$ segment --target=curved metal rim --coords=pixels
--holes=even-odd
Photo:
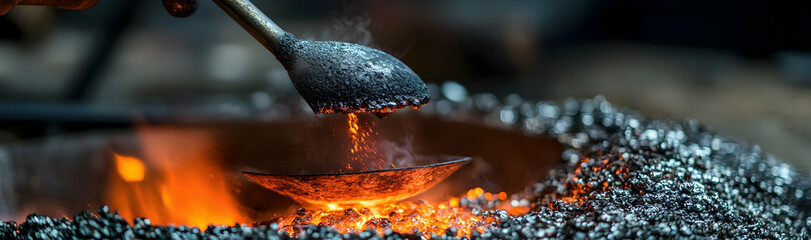
[[[351,175],[355,175],[372,173],[387,172],[399,171],[417,169],[424,168],[428,168],[446,165],[471,161],[473,159],[470,157],[458,157],[459,159],[443,162],[426,165],[410,167],[398,168],[386,169],[352,172],[326,173],[302,174],[281,174],[261,173],[245,171],[241,172],[244,174],[256,175],[267,176],[279,176],[296,177],[319,176],[328,176]],[[453,157],[457,156],[450,156]]]

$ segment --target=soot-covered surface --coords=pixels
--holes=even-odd
[[[524,239],[532,238],[571,239],[631,238],[635,239],[664,238],[811,239],[811,184],[808,178],[796,172],[793,168],[752,146],[713,133],[693,120],[679,121],[646,119],[631,111],[617,109],[601,98],[566,101],[560,105],[542,102],[510,101],[506,104],[492,104],[492,95],[479,95],[458,103],[445,102],[446,107],[426,109],[426,113],[442,116],[484,116],[470,120],[503,127],[520,129],[528,133],[555,138],[566,147],[559,167],[552,171],[549,177],[530,187],[514,199],[517,204],[530,204],[534,211],[523,216],[511,217],[504,211],[480,211],[498,220],[498,225],[483,233],[474,232],[472,238]],[[0,239],[65,238],[151,238],[155,239],[186,238],[286,239],[290,236],[274,226],[209,227],[205,232],[195,228],[150,225],[147,220],[137,218],[131,226],[119,216],[103,207],[97,217],[87,212],[79,214],[71,221],[32,215],[21,225],[11,222],[0,223]],[[417,238],[417,235],[387,232],[383,237],[369,230],[360,234],[340,234],[334,229],[312,226],[301,233],[303,239],[342,238]],[[446,235],[434,238],[448,238],[455,235],[455,229],[449,229]],[[479,204],[463,203],[471,206]]]
[[[379,50],[356,44],[327,41],[297,41],[291,34],[287,34],[280,42],[281,50],[278,57],[287,70],[295,87],[315,113],[374,113],[381,117],[395,110],[409,106],[417,108],[430,101],[429,91],[425,83],[411,69],[398,59]]]

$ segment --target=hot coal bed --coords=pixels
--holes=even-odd
[[[530,136],[555,139],[565,148],[557,165],[546,177],[529,186],[513,200],[529,203],[531,212],[511,217],[506,211],[487,208],[492,205],[483,196],[472,200],[462,198],[460,204],[493,221],[485,232],[474,231],[468,236],[459,236],[458,229],[447,229],[444,235],[431,234],[432,239],[544,239],[705,239],[807,239],[811,238],[811,181],[788,165],[763,152],[760,148],[716,134],[694,120],[677,121],[645,118],[630,110],[616,108],[600,97],[592,99],[566,100],[562,104],[526,101],[513,96],[500,103],[491,94],[480,94],[456,101],[435,97],[434,103],[417,112],[422,116],[486,125],[506,131],[519,130]],[[307,225],[297,226],[300,236],[292,236],[271,222],[226,226],[210,226],[206,229],[182,226],[156,226],[146,218],[124,219],[107,206],[93,212],[85,211],[75,215],[72,219],[48,217],[30,214],[23,223],[0,222],[0,239],[327,239],[421,239],[421,232],[394,232],[388,229],[381,235],[374,230],[342,234],[338,230],[323,226]],[[306,218],[306,211],[302,210],[297,214]],[[387,227],[384,221],[376,225],[381,228]]]

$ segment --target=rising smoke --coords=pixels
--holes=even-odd
[[[350,2],[344,1],[341,9],[331,14],[331,26],[324,30],[318,40],[329,41],[336,41],[353,43],[363,45],[368,47],[377,48],[371,33],[368,29],[371,22],[371,19],[368,14],[364,11],[362,6],[357,2]]]
[[[385,161],[398,168],[405,167],[411,167],[419,165],[418,161],[416,161],[417,157],[413,147],[413,136],[409,133],[401,142],[397,142],[380,138],[377,142],[377,147],[383,156]]]

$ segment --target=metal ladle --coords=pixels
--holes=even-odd
[[[248,0],[214,0],[218,5],[272,53],[273,53],[287,70],[295,87],[315,113],[374,113],[382,117],[395,110],[408,106],[418,108],[430,100],[428,88],[422,80],[406,65],[394,57],[379,50],[352,43],[325,41],[309,41],[297,40],[292,34],[285,32]]]
[[[382,117],[395,110],[408,106],[418,108],[430,100],[428,88],[414,72],[399,60],[381,51],[360,45],[341,42],[321,41],[299,41],[291,34],[284,31],[265,15],[248,0],[212,0],[218,5],[262,44],[275,55],[287,70],[295,87],[315,113],[374,113]],[[78,10],[88,8],[96,4],[99,0],[9,0],[0,2],[0,16],[18,5],[48,5],[66,9]],[[170,14],[177,17],[185,17],[191,15],[197,7],[197,0],[163,0],[163,4]]]

